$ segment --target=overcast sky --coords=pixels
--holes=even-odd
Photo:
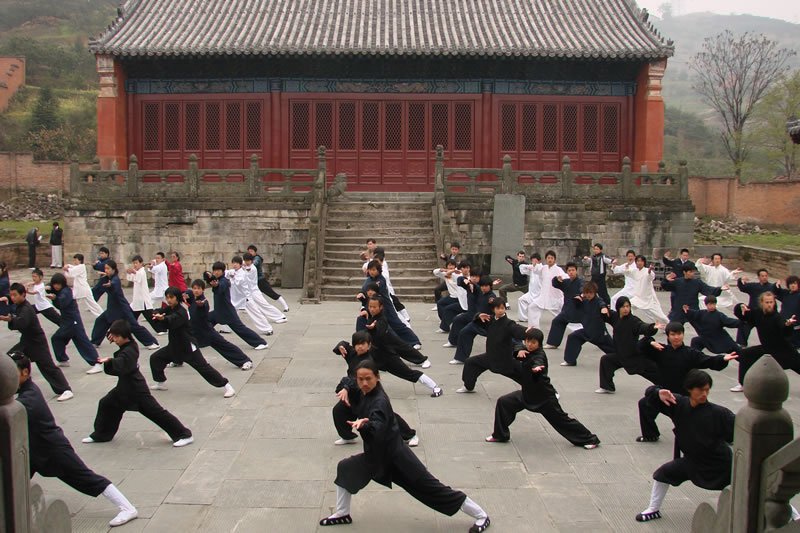
[[[759,1],[749,0],[637,0],[638,5],[647,9],[655,15],[660,15],[659,6],[665,3],[672,3],[674,15],[678,15],[702,11],[708,11],[721,14],[749,14],[786,20],[796,23],[800,23],[800,3],[795,0],[763,0]]]

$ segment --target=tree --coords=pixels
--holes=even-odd
[[[727,30],[718,35],[705,39],[700,52],[690,60],[690,67],[695,74],[693,87],[718,114],[722,124],[721,138],[728,156],[733,164],[736,177],[741,178],[742,167],[749,154],[749,148],[745,134],[745,128],[754,108],[771,86],[787,72],[787,60],[796,52],[783,48],[779,48],[778,44],[762,35],[745,34],[738,36]]]
[[[668,2],[660,4],[657,10],[661,15],[661,19],[666,20],[672,18],[674,9],[672,4]]]
[[[54,130],[59,126],[58,109],[58,103],[53,94],[50,88],[46,87],[41,89],[39,97],[32,113],[30,131],[35,132],[43,130]]]
[[[777,168],[782,175],[790,178],[796,176],[798,171],[797,164],[798,149],[786,132],[786,122],[791,119],[800,117],[800,71],[796,71],[791,75],[783,79],[769,91],[765,95],[754,111],[754,123],[755,127],[751,135],[752,143],[765,151],[769,162]]]

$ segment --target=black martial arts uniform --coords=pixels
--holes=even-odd
[[[730,337],[724,328],[737,328],[742,324],[740,320],[728,316],[717,310],[711,312],[707,310],[690,310],[686,311],[686,317],[698,335],[691,340],[690,346],[695,349],[700,350],[706,349],[715,354],[737,352],[742,348]]]
[[[68,361],[66,346],[71,340],[81,356],[88,364],[93,366],[97,363],[98,355],[96,348],[90,341],[85,330],[77,303],[73,297],[72,288],[65,286],[55,293],[53,304],[60,312],[61,318],[59,328],[51,337],[51,342],[56,360],[61,361]]]
[[[683,261],[681,258],[670,259],[663,255],[662,262],[665,267],[669,268],[676,276],[678,280],[679,279],[684,277],[683,266],[687,264],[694,265],[694,263],[690,260]]]
[[[527,330],[504,315],[497,320],[493,315],[490,321],[484,324],[487,338],[486,343],[486,353],[467,358],[462,373],[462,380],[467,390],[473,390],[480,375],[487,370],[518,381],[514,363],[514,340],[523,340]],[[475,320],[480,320],[477,316]]]
[[[36,249],[39,244],[39,236],[38,232],[34,227],[26,234],[26,240],[28,248],[29,265],[28,266],[32,269],[36,267]]]
[[[456,302],[445,306],[442,310],[442,319],[439,327],[449,333],[448,339],[450,343],[455,346],[457,342],[458,332],[473,319],[477,308],[479,297],[481,293],[479,286],[463,276],[459,276],[456,281],[457,285],[466,291],[467,310],[464,310],[456,296]],[[446,329],[440,326],[447,325]]]
[[[601,310],[607,308],[605,301],[601,299],[598,294],[592,299],[577,298],[573,300],[577,316],[582,324],[582,328],[569,334],[566,343],[564,357],[564,361],[570,365],[575,365],[584,343],[588,342],[595,345],[604,353],[608,353],[614,350],[613,338],[608,334]]]
[[[574,445],[581,446],[601,443],[599,438],[579,422],[563,411],[558,400],[555,390],[548,377],[548,359],[542,348],[534,352],[529,352],[522,362],[516,361],[515,366],[523,389],[501,396],[496,403],[493,438],[503,442],[510,440],[510,427],[519,412],[526,410],[540,413],[557,432]],[[532,369],[541,366],[545,368],[535,374]]]
[[[460,313],[466,311],[462,308],[457,294],[453,294],[446,297],[442,297],[436,302],[437,310],[437,315],[440,320],[439,329],[445,332],[449,332],[452,321]],[[457,276],[455,282],[457,286],[467,289],[468,279],[466,283],[464,276]],[[451,276],[456,275],[451,273]]]
[[[168,330],[168,344],[153,353],[150,358],[150,367],[154,381],[161,383],[167,380],[164,370],[169,363],[186,363],[194,369],[211,385],[218,388],[224,387],[229,381],[223,376],[206,361],[196,345],[191,333],[188,312],[182,305],[178,304],[174,307],[163,308],[165,314],[164,321]]]
[[[389,356],[398,356],[414,364],[421,364],[429,358],[424,355],[397,335],[389,325],[386,319],[385,312],[381,314],[373,317],[368,315],[364,325],[364,330],[369,333],[374,347],[379,351]],[[371,329],[365,326],[375,324]],[[384,312],[387,307],[383,306]],[[402,364],[402,361],[397,361]]]
[[[527,261],[518,261],[517,259],[507,255],[504,260],[512,266],[512,283],[500,286],[498,290],[499,295],[507,301],[507,292],[521,292],[525,293],[528,291],[529,281],[528,276],[521,273],[520,270],[520,265],[529,264]]]
[[[221,334],[214,329],[208,318],[209,314],[209,303],[204,295],[197,300],[191,291],[187,291],[185,301],[189,309],[191,333],[196,342],[198,348],[210,347],[216,351],[224,358],[236,366],[241,368],[246,363],[252,361],[240,348],[223,338]]]
[[[98,271],[101,275],[93,286],[91,290],[93,298],[97,301],[107,292],[105,285],[108,281],[108,280],[105,274],[105,265],[110,259],[110,257],[103,259],[98,258],[98,262],[92,265],[93,270]]]
[[[793,292],[781,287],[776,287],[774,291],[777,299],[781,302],[780,311],[781,317],[787,320],[794,316],[800,321],[800,291]],[[796,348],[800,348],[800,329],[796,325],[792,333],[791,342]]]
[[[669,321],[676,321],[682,324],[688,320],[686,314],[683,310],[683,305],[688,305],[691,310],[699,310],[699,303],[698,305],[699,294],[718,296],[722,293],[721,287],[713,287],[708,285],[700,279],[696,278],[690,279],[684,277],[680,277],[672,281],[666,279],[662,280],[661,285],[662,289],[674,293],[674,298],[671,296],[671,309],[668,315]]]
[[[746,283],[739,277],[737,284],[738,289],[749,296],[749,300],[747,306],[751,309],[755,309],[759,307],[759,299],[761,294],[765,292],[775,292],[776,288],[775,284],[771,283],[750,282]],[[747,346],[752,327],[747,321],[743,321],[737,333],[736,343],[742,346]]]
[[[30,477],[37,473],[45,477],[55,477],[81,493],[96,497],[103,493],[112,482],[90,470],[75,452],[62,430],[57,424],[38,386],[30,378],[19,386],[17,399],[26,409],[28,422]]]
[[[208,314],[208,319],[212,325],[221,324],[229,326],[234,333],[252,347],[257,347],[267,343],[256,332],[244,325],[232,303],[230,297],[230,289],[231,285],[229,280],[225,276],[215,279],[218,283],[216,287],[211,286],[214,297],[214,310]]]
[[[357,387],[356,378],[356,369],[359,363],[368,359],[373,360],[381,371],[386,371],[392,373],[390,369],[379,363],[373,356],[375,352],[374,348],[370,348],[370,351],[362,356],[358,355],[353,347],[345,341],[341,341],[333,349],[333,353],[343,357],[348,367],[346,376],[341,379],[335,390],[336,394],[345,389],[350,390]],[[357,418],[352,405],[348,406],[340,400],[333,408],[332,413],[335,427],[341,439],[350,440],[357,438],[347,422]],[[404,441],[408,441],[417,434],[399,414],[395,414],[400,433]],[[342,356],[340,350],[341,346],[347,352]]]
[[[722,406],[708,402],[692,407],[688,397],[673,393],[677,403],[667,406],[659,398],[659,387],[651,386],[646,390],[645,399],[651,408],[671,418],[673,422],[676,445],[683,455],[659,467],[653,475],[654,480],[676,486],[688,481],[706,490],[721,490],[730,484],[732,465],[732,452],[728,443],[733,443],[735,416],[730,410]]]
[[[443,293],[447,291],[447,287],[446,283],[443,279],[434,289],[434,297],[436,304],[443,297]],[[446,265],[448,261],[453,260],[457,266],[460,262],[460,255],[455,255],[449,254],[443,257],[440,257]],[[454,294],[449,296],[455,296]]]
[[[358,430],[363,440],[364,452],[342,460],[338,463],[335,484],[353,494],[357,493],[373,480],[382,485],[391,488],[393,482],[404,489],[413,497],[427,506],[441,513],[451,516],[458,512],[466,499],[466,495],[443,484],[430,473],[413,452],[402,440],[391,404],[380,383],[366,396],[356,387],[349,390],[350,401],[357,418],[366,418],[370,420]]]
[[[162,407],[152,395],[143,376],[140,372],[138,363],[139,353],[138,345],[133,339],[115,351],[112,359],[104,363],[104,373],[118,378],[117,385],[99,401],[93,432],[90,436],[95,442],[106,442],[112,440],[118,430],[125,411],[136,411],[153,422],[167,433],[174,442],[192,436],[192,432],[181,423],[177,418]]]
[[[639,350],[648,357],[654,360],[658,368],[658,375],[656,384],[660,387],[670,390],[673,394],[679,394],[684,391],[684,381],[689,371],[693,369],[708,369],[720,371],[726,368],[728,364],[723,355],[711,356],[683,344],[677,349],[673,349],[670,344],[662,344],[665,350],[659,351],[651,346],[652,338],[643,338],[639,344]],[[655,420],[660,410],[653,407],[645,396],[638,403],[641,433],[645,439],[654,440],[661,436]]]
[[[138,341],[147,346],[157,345],[158,343],[154,336],[136,320],[129,303],[124,294],[119,277],[113,274],[110,279],[106,277],[106,285],[105,290],[108,296],[106,311],[96,318],[91,336],[91,343],[98,347],[103,341],[110,326],[115,320],[122,319],[128,321],[132,333]]]
[[[491,301],[495,298],[495,294],[491,291],[483,293],[478,286],[475,301],[475,313],[471,315],[463,313],[454,320],[448,337],[450,343],[456,345],[455,360],[465,362],[470,356],[475,337],[479,335],[486,336],[486,330],[485,325],[475,318],[482,313],[493,315]],[[458,327],[457,323],[464,323],[463,327]]]
[[[378,284],[378,295],[382,303],[386,319],[388,323],[397,336],[405,342],[413,346],[421,343],[416,333],[400,319],[391,297],[386,286],[385,278],[380,274],[375,278],[367,277],[362,286],[361,293],[366,295],[367,291],[367,286],[372,283]]]
[[[597,285],[597,295],[605,302],[611,302],[607,287],[607,282],[606,278],[607,274],[607,269],[611,262],[607,258],[603,252],[597,254],[593,254],[590,258],[590,269],[591,281]]]
[[[557,316],[553,319],[546,343],[552,346],[559,346],[562,342],[565,331],[568,324],[580,322],[580,316],[577,310],[576,302],[575,298],[581,295],[584,283],[582,279],[576,277],[575,279],[566,278],[560,281],[556,276],[552,280],[552,286],[562,291],[564,295],[563,306]]]
[[[654,383],[658,380],[658,367],[652,359],[642,356],[638,349],[639,336],[649,337],[656,334],[657,330],[654,324],[647,324],[631,313],[622,318],[617,311],[611,311],[604,318],[613,327],[613,352],[604,354],[601,358],[599,368],[599,383],[601,388],[610,391],[615,391],[615,385],[613,379],[616,370],[622,368],[630,375],[639,375]]]
[[[55,393],[59,395],[71,388],[61,369],[56,366],[52,358],[44,331],[42,329],[34,308],[30,303],[24,300],[21,304],[17,305],[13,311],[12,318],[8,323],[9,329],[19,331],[21,335],[20,341],[8,350],[8,353],[17,352],[22,352],[36,365],[39,371]]]
[[[267,296],[276,301],[280,299],[281,295],[276,292],[269,282],[263,271],[263,257],[257,254],[253,258],[253,266],[255,267],[257,274],[257,285],[260,291]]]
[[[745,375],[751,366],[763,355],[770,354],[780,364],[783,369],[791,369],[800,374],[800,356],[791,341],[793,330],[793,326],[787,326],[783,317],[777,311],[767,315],[760,308],[750,308],[748,312],[743,314],[741,304],[734,307],[734,314],[744,322],[757,329],[761,344],[743,349],[739,353],[739,383],[743,384]]]

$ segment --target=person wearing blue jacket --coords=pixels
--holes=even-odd
[[[219,261],[212,264],[212,273],[206,272],[205,276],[212,288],[214,299],[214,309],[208,315],[208,320],[212,325],[221,324],[226,325],[243,340],[249,345],[257,350],[267,349],[268,345],[256,332],[244,325],[231,301],[230,296],[231,283],[225,276],[226,265]]]
[[[65,362],[69,360],[66,351],[66,346],[71,340],[81,356],[90,366],[92,371],[99,366],[98,359],[98,353],[95,346],[90,342],[85,330],[77,303],[73,296],[71,288],[67,284],[66,277],[60,273],[56,273],[50,280],[51,293],[46,296],[52,300],[55,308],[59,310],[61,318],[59,328],[51,337],[51,342],[56,360],[60,362]]]

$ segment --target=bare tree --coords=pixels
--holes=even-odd
[[[754,125],[753,131],[748,133],[748,138],[752,140],[754,147],[760,148],[759,152],[764,152],[771,170],[776,169],[782,177],[794,178],[798,173],[797,163],[800,152],[800,146],[793,143],[792,139],[787,133],[786,123],[800,115],[800,69],[785,77],[766,93],[756,108],[753,115]]]
[[[721,137],[727,153],[733,163],[736,177],[740,179],[743,165],[749,154],[749,147],[743,132],[753,109],[773,83],[780,79],[787,70],[787,60],[796,52],[783,48],[779,48],[778,44],[764,36],[747,33],[737,36],[728,30],[704,40],[701,51],[692,58],[690,65],[696,76],[693,87],[718,114],[722,123]]]

